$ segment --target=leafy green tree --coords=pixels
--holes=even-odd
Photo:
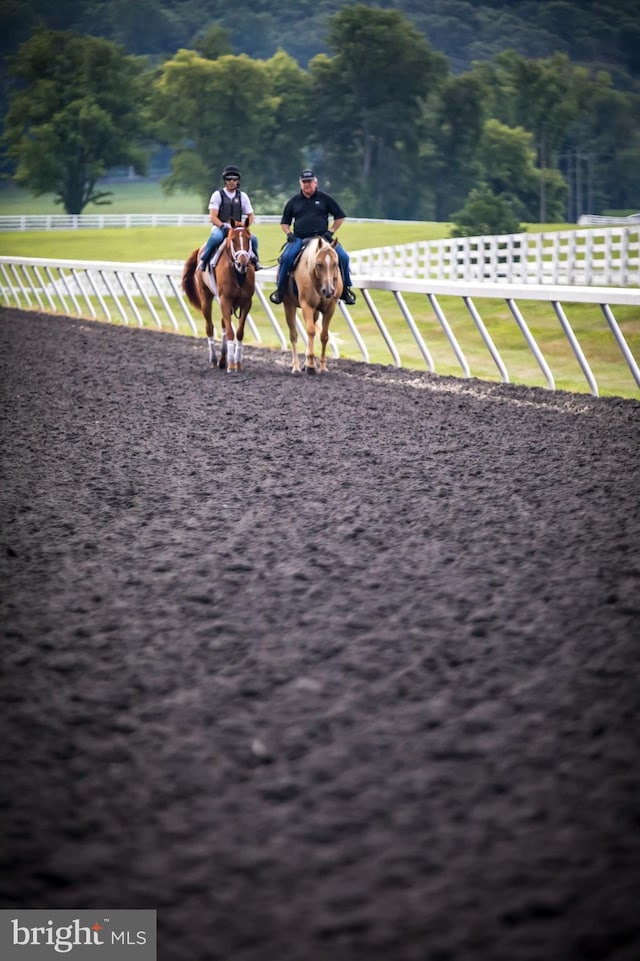
[[[233,53],[267,59],[280,47],[304,67],[319,53],[329,53],[325,40],[328,20],[333,14],[353,5],[354,0],[239,0],[232,4],[222,0],[59,0],[2,0],[0,7],[0,47],[13,52],[37,23],[49,29],[69,29],[122,43],[130,53],[167,57],[186,47],[199,29],[212,23],[222,23],[229,32]],[[527,58],[543,58],[562,51],[575,63],[591,63],[617,74],[627,90],[640,76],[640,30],[637,0],[547,0],[543,2],[494,0],[396,0],[391,3],[372,0],[366,7],[392,7],[408,18],[434,48],[447,56],[455,73],[469,70],[474,61],[490,59],[510,47]]]
[[[571,63],[564,54],[556,54],[544,60],[530,60],[510,49],[500,54],[491,62],[474,65],[474,73],[483,79],[487,90],[487,101],[491,115],[499,122],[512,130],[528,131],[534,155],[531,166],[535,164],[537,174],[531,168],[527,175],[530,185],[526,188],[521,179],[516,191],[520,199],[520,216],[545,222],[560,215],[566,193],[558,168],[560,155],[567,131],[589,106],[589,80],[588,71]],[[534,180],[537,184],[537,202],[533,194]],[[525,149],[523,143],[519,148],[522,161]],[[496,159],[496,148],[493,158],[487,166],[493,166]],[[509,153],[513,163],[515,143]],[[524,165],[519,165],[524,176]]]
[[[167,56],[188,42],[202,22],[202,16],[197,7],[181,0],[113,0],[76,0],[77,18],[73,28],[84,33],[103,36],[121,45],[127,50],[139,54],[153,56]]]
[[[638,210],[639,204],[638,185],[638,158],[640,154],[640,97],[615,89],[611,76],[606,71],[599,71],[589,82],[583,110],[566,131],[561,154],[571,186],[571,201],[567,218],[576,219],[584,212],[599,212],[607,209]]]
[[[196,52],[202,57],[206,59],[215,60],[222,56],[229,55],[233,53],[230,42],[228,31],[222,26],[218,24],[211,24],[205,29],[198,32],[193,42],[193,46]]]
[[[183,50],[163,64],[155,81],[152,114],[154,118],[156,135],[173,149],[172,170],[163,185],[168,192],[180,188],[197,192],[202,198],[205,209],[213,187],[219,183],[221,170],[228,163],[237,164],[243,171],[244,182],[252,192],[272,186],[278,170],[286,171],[292,155],[298,164],[297,132],[287,120],[288,105],[286,88],[291,85],[292,119],[301,115],[300,95],[297,85],[302,73],[291,59],[280,53],[270,61],[254,61],[245,55],[220,57],[215,60],[204,59],[192,51]]]
[[[482,142],[486,112],[486,91],[479,78],[469,73],[454,77],[449,77],[440,95],[427,105],[425,112],[427,123],[427,134],[423,144],[423,152],[426,156],[421,182],[431,185],[433,200],[432,216],[437,220],[447,220],[452,210],[459,205],[482,176],[482,165],[479,158],[479,149]]]
[[[12,91],[2,139],[9,157],[16,163],[15,183],[28,188],[35,196],[52,193],[68,214],[79,214],[88,203],[108,203],[110,192],[98,189],[97,184],[111,166],[130,165],[139,173],[145,173],[147,158],[142,116],[146,97],[145,68],[140,60],[124,54],[117,45],[102,39],[78,36],[68,31],[37,31],[20,49],[11,62],[11,72],[17,87]]]
[[[562,220],[566,202],[567,186],[559,171],[548,169],[543,171],[535,166],[536,153],[532,134],[521,127],[511,128],[494,119],[489,119],[486,123],[479,154],[484,168],[484,179],[492,191],[506,200],[515,214],[521,218],[533,222],[538,219],[541,178],[545,177],[546,211],[551,220]]]
[[[534,134],[539,166],[544,169],[560,145],[567,127],[579,113],[585,101],[588,72],[572,64],[564,54],[556,54],[544,60],[529,59],[509,49],[498,55],[493,61],[474,65],[474,73],[481,77],[487,91],[488,104],[491,115],[510,127],[522,127]]]
[[[485,179],[492,192],[505,198],[512,208],[528,219],[535,219],[537,212],[537,203],[539,180],[539,173],[535,168],[535,150],[532,146],[533,135],[521,127],[512,128],[494,119],[489,119],[486,124],[480,153],[485,173]]]
[[[281,50],[264,63],[275,105],[273,131],[268,150],[262,152],[263,178],[270,188],[290,194],[292,186],[296,186],[300,171],[305,162],[304,149],[313,127],[313,105],[311,101],[311,83],[309,74],[300,68],[294,59]]]
[[[0,5],[0,46],[15,51],[39,22],[57,31],[72,26],[78,42],[93,44],[99,36],[137,52],[155,57],[156,72],[145,74],[142,62],[113,63],[100,87],[84,76],[89,60],[35,40],[30,57],[12,62],[13,74],[0,59],[0,118],[5,117],[3,170],[40,193],[52,190],[73,209],[108,196],[95,188],[106,168],[125,163],[143,171],[148,92],[153,88],[155,137],[174,158],[166,186],[197,190],[205,202],[225,163],[240,162],[253,196],[269,193],[269,210],[279,193],[289,193],[301,166],[311,163],[348,212],[374,216],[449,219],[476,185],[486,182],[522,219],[546,221],[605,209],[637,209],[637,159],[640,154],[640,31],[637,0],[597,0],[510,4],[505,0],[398,0],[393,5],[345,0],[286,0],[275,6],[266,0],[239,0],[231,7],[222,0],[65,0],[5,0]],[[56,58],[66,61],[56,73]],[[489,117],[499,126],[484,127]]]
[[[314,120],[313,141],[323,166],[339,186],[350,185],[355,189],[361,213],[400,217],[414,214],[416,200],[414,182],[418,159],[420,126],[425,99],[434,88],[442,84],[447,74],[446,60],[430,47],[426,40],[403,15],[394,10],[378,10],[359,4],[345,9],[329,20],[328,44],[336,53],[335,58],[317,57],[311,63]]]
[[[633,211],[640,210],[640,193],[638,185],[638,175],[640,152],[640,99],[612,90],[608,95],[593,104],[591,135],[586,141],[585,156],[586,163],[585,176],[586,192],[588,192],[592,180],[601,199],[596,209],[601,210],[606,208]],[[594,207],[592,201],[587,209]]]
[[[463,208],[452,215],[453,226],[451,232],[452,237],[461,237],[519,233],[523,229],[513,211],[507,199],[496,195],[486,185],[472,190]]]

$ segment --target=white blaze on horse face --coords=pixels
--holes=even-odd
[[[234,264],[239,271],[246,271],[249,265],[251,257],[251,247],[249,235],[243,228],[235,228],[232,234],[231,241],[231,247]]]
[[[334,297],[336,290],[336,263],[331,252],[327,251],[323,257],[323,269],[321,277],[321,289],[323,297]]]

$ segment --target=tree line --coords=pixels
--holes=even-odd
[[[198,193],[204,209],[226,163],[238,164],[258,211],[279,212],[282,198],[295,190],[300,169],[309,164],[352,216],[456,221],[464,232],[464,211],[473,208],[475,218],[500,217],[501,225],[486,224],[487,232],[517,229],[518,223],[575,220],[583,212],[638,209],[637,158],[640,154],[640,90],[631,82],[621,85],[615,72],[572,61],[565,51],[532,58],[510,48],[455,72],[447,56],[430,44],[421,30],[402,11],[358,4],[345,7],[327,19],[326,51],[314,55],[305,68],[283,48],[264,59],[232,51],[229,31],[217,21],[197,33],[191,45],[161,59],[130,54],[119,42],[65,30],[36,29],[9,60],[8,100],[2,144],[13,179],[36,193],[54,193],[67,213],[78,213],[89,203],[109,202],[99,184],[109,168],[126,164],[143,174],[154,152],[164,147],[172,159],[164,189]]]
[[[304,67],[319,53],[328,53],[326,34],[329,18],[351,4],[350,0],[237,0],[232,4],[221,0],[89,0],[5,0],[0,6],[0,49],[13,52],[38,26],[54,30],[69,29],[81,34],[99,36],[120,44],[128,53],[164,59],[191,45],[195,36],[214,22],[227,29],[232,54],[245,53],[254,59],[268,59],[281,48]],[[445,54],[457,73],[470,68],[474,61],[489,60],[508,47],[529,58],[543,59],[557,52],[566,54],[574,63],[589,63],[614,71],[620,80],[640,77],[640,12],[638,0],[445,0],[432,0],[427,4],[418,0],[371,0],[365,6],[374,9],[394,8],[406,16],[437,50]]]

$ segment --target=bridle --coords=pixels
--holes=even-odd
[[[252,252],[249,233],[244,226],[237,226],[231,228],[228,235],[228,248],[229,256],[233,266],[238,273],[242,275],[246,274],[252,258]],[[240,244],[236,247],[236,241]]]
[[[334,249],[329,245],[321,247],[315,256],[314,267],[314,272],[320,287],[318,291],[322,296],[328,296],[323,288],[323,276],[325,272],[337,274],[338,269],[338,258]],[[327,267],[327,256],[331,262],[329,267]]]

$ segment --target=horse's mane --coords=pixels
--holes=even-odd
[[[323,252],[329,252],[332,260],[337,264],[338,262],[338,255],[333,244],[327,241],[322,236],[318,236],[311,239],[304,247],[299,258],[298,265],[305,265],[311,274],[314,264]]]
[[[303,249],[303,252],[308,256],[319,254],[324,248],[331,248],[335,253],[335,247],[321,236],[317,236],[310,239]],[[337,252],[336,257],[337,259]]]

